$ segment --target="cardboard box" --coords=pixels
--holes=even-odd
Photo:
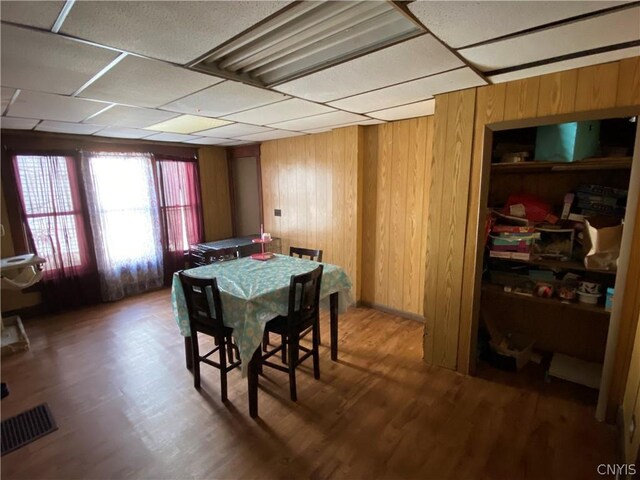
[[[504,356],[514,358],[517,370],[521,369],[530,361],[535,341],[531,338],[521,334],[513,333],[508,336],[506,336],[498,343],[493,340],[490,340],[490,347],[498,354]]]

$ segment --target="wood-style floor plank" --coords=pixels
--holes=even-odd
[[[426,365],[422,360],[422,324],[369,309],[353,309],[340,318],[340,362],[330,362],[328,345],[321,346],[321,381],[313,381],[310,366],[302,367],[298,375],[299,402],[293,403],[288,399],[287,375],[267,370],[260,380],[260,418],[254,422],[248,415],[246,383],[237,370],[229,375],[229,404],[220,403],[218,371],[203,365],[201,393],[193,389],[191,376],[184,366],[183,343],[171,313],[168,289],[104,306],[24,321],[31,343],[31,351],[2,359],[2,380],[8,383],[12,394],[2,401],[2,419],[43,402],[48,402],[60,429],[2,458],[2,479],[159,478],[331,478],[574,479],[595,478],[597,464],[615,461],[615,433],[612,427],[595,422],[593,399],[584,389],[558,381],[546,385],[533,370],[516,374],[480,367],[478,377],[465,377],[448,370]],[[328,335],[328,317],[324,314],[321,327]]]

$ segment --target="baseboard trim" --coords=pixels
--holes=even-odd
[[[375,303],[363,301],[359,301],[358,306],[375,309],[380,311],[386,313],[398,316],[423,323],[426,321],[423,316],[416,314],[399,310]]]
[[[24,319],[27,319],[37,317],[48,313],[42,301],[40,303],[33,305],[16,309],[1,312],[3,317],[18,316]]]

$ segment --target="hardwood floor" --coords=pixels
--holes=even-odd
[[[298,375],[298,403],[289,401],[287,375],[267,370],[260,380],[260,417],[256,422],[248,416],[246,380],[236,371],[229,374],[229,404],[220,403],[218,371],[203,365],[201,393],[193,389],[191,375],[184,367],[183,343],[171,313],[168,289],[112,304],[24,322],[31,342],[31,351],[2,359],[2,381],[8,382],[11,395],[2,401],[2,419],[42,402],[48,402],[60,429],[2,458],[2,479],[157,478],[282,478],[559,479],[597,478],[596,465],[615,460],[615,432],[612,426],[596,423],[592,403],[575,399],[585,392],[564,382],[526,382],[524,376],[484,368],[475,379],[422,363],[422,324],[369,309],[354,309],[340,318],[340,361],[329,361],[327,314],[322,318],[325,344],[321,346],[321,381],[314,381],[309,366],[302,366]]]

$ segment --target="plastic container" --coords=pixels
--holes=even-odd
[[[610,311],[612,310],[614,293],[614,288],[607,288],[606,294],[605,305],[605,310]]]
[[[580,304],[581,303],[590,304],[594,305],[598,303],[598,299],[603,295],[599,294],[594,294],[583,292],[579,290],[578,291],[578,295]]]

